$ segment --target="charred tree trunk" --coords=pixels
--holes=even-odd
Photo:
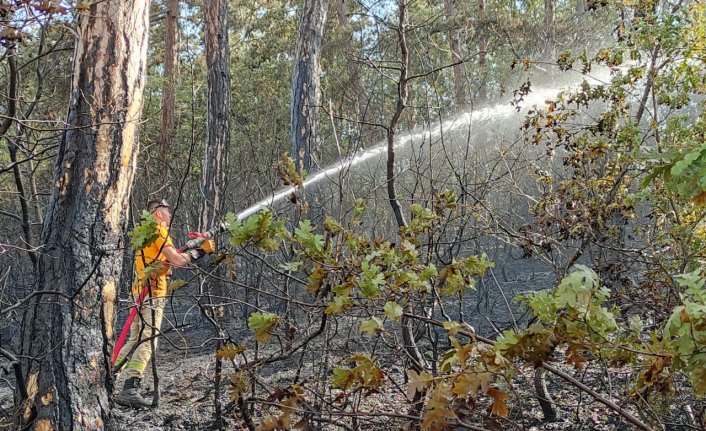
[[[447,35],[451,52],[451,59],[453,66],[454,87],[455,101],[457,106],[463,106],[467,101],[466,99],[465,88],[466,81],[465,76],[465,71],[458,32],[457,18],[458,14],[456,0],[444,0],[447,30]]]
[[[204,9],[205,15],[205,35],[208,76],[208,104],[207,141],[205,151],[202,181],[203,203],[200,213],[200,227],[204,230],[214,226],[224,207],[224,203],[227,180],[228,150],[230,135],[229,121],[230,113],[230,70],[228,36],[228,2],[224,0],[210,0],[205,3]]]
[[[19,420],[23,429],[44,430],[101,430],[109,428],[110,398],[113,383],[110,362],[116,290],[120,283],[123,241],[138,149],[137,132],[141,112],[146,66],[149,0],[106,0],[93,3],[88,11],[80,15],[77,32],[72,90],[66,128],[63,133],[54,175],[53,188],[45,218],[42,236],[43,249],[37,266],[36,295],[24,315],[22,339],[23,375],[27,391]]]
[[[163,91],[163,96],[161,118],[158,140],[161,162],[163,167],[166,167],[166,163],[169,153],[169,147],[173,137],[175,126],[174,118],[177,68],[177,54],[179,7],[179,0],[168,0],[168,10],[166,16],[166,25],[164,75],[165,79]]]
[[[228,0],[209,0],[204,3],[206,51],[208,74],[208,101],[207,140],[204,159],[202,186],[204,200],[201,208],[200,225],[202,230],[209,229],[217,223],[224,209],[227,180],[228,156],[230,136],[230,67],[228,27]],[[210,293],[212,288],[218,298],[225,296],[223,283],[217,280],[208,283],[209,287],[207,301],[214,306],[209,311],[201,310],[213,327],[214,333],[218,340],[216,349],[220,348],[224,334],[217,315],[213,312],[216,308]],[[214,429],[220,430],[224,428],[220,398],[221,364],[221,359],[217,359],[215,376],[216,388],[214,396]],[[218,277],[225,278],[224,268],[219,268]]]
[[[291,149],[292,155],[299,173],[303,170],[310,171],[312,162],[320,143],[320,118],[319,109],[321,105],[321,93],[320,82],[321,66],[320,61],[322,41],[328,6],[328,0],[304,0],[299,26],[292,77],[291,132],[292,136]]]

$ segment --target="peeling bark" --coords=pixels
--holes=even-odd
[[[24,315],[22,339],[22,364],[26,383],[35,382],[27,393],[25,415],[19,419],[22,429],[91,430],[109,429],[110,407],[109,399],[113,384],[110,363],[112,328],[114,317],[115,286],[120,285],[123,241],[138,149],[137,130],[141,113],[146,66],[149,0],[108,0],[94,3],[80,16],[77,31],[72,89],[66,128],[63,133],[54,175],[54,185],[44,221],[35,291],[61,291],[60,295],[36,294]]]

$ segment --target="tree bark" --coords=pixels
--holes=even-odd
[[[485,0],[478,0],[478,8],[477,15],[479,36],[478,49],[479,50],[478,61],[479,70],[482,76],[484,76],[487,57],[487,47],[488,41],[487,37],[485,5]],[[486,80],[482,78],[481,86],[479,90],[479,98],[484,101],[487,97]]]
[[[319,109],[321,105],[321,91],[320,84],[321,66],[320,61],[322,41],[328,6],[328,0],[304,0],[299,26],[292,77],[291,132],[292,136],[291,149],[293,158],[299,173],[303,170],[310,171],[315,154],[320,144],[320,118]]]
[[[545,28],[547,32],[547,36],[549,44],[550,54],[553,57],[555,57],[555,44],[556,40],[555,33],[555,0],[544,0],[545,10]]]
[[[205,35],[208,76],[208,102],[207,141],[205,152],[202,181],[203,202],[200,213],[200,226],[203,231],[215,225],[224,207],[226,187],[227,183],[228,149],[230,137],[229,121],[230,117],[230,69],[228,35],[228,2],[224,0],[210,0],[204,3],[205,21]]]
[[[166,16],[165,59],[164,66],[164,85],[160,127],[158,140],[161,162],[164,167],[169,154],[169,147],[173,137],[175,125],[174,118],[177,69],[177,48],[178,38],[179,0],[168,0],[168,10]]]
[[[21,218],[21,225],[25,239],[28,254],[34,268],[36,269],[37,260],[36,253],[33,249],[34,240],[31,229],[29,216],[28,199],[28,193],[26,193],[19,164],[17,164],[17,146],[14,139],[7,135],[17,113],[18,87],[19,77],[17,63],[17,50],[14,44],[7,49],[7,56],[9,69],[8,98],[6,117],[0,126],[0,136],[4,136],[8,143],[8,149],[15,184],[18,195],[22,217]]]
[[[80,14],[77,31],[72,89],[66,127],[63,133],[55,168],[53,188],[44,222],[36,285],[36,292],[57,291],[61,294],[38,294],[32,300],[24,316],[22,339],[22,363],[27,392],[19,419],[22,429],[43,430],[101,430],[109,428],[110,398],[113,383],[110,362],[116,292],[120,284],[123,242],[138,149],[137,134],[142,104],[146,66],[149,0],[106,0],[91,4],[90,9]]]
[[[353,36],[348,15],[348,10],[346,4],[346,0],[337,0],[337,10],[339,23],[344,34],[344,48],[346,55],[347,68],[349,72],[349,77],[350,87],[353,91],[356,104],[356,110],[357,118],[360,122],[365,123],[367,114],[367,104],[361,77],[359,64],[356,60],[354,52],[355,52],[352,41]]]
[[[465,84],[466,84],[464,63],[462,63],[463,57],[459,38],[457,21],[458,15],[456,0],[444,0],[444,5],[446,18],[447,36],[451,52],[451,60],[453,64],[454,90],[455,101],[457,106],[462,106],[467,102],[465,92]]]
[[[579,21],[581,21],[583,18],[586,11],[586,0],[576,0],[576,14]]]
[[[390,204],[397,224],[400,228],[407,226],[396,192],[395,179],[395,161],[394,142],[401,115],[405,108],[408,96],[408,77],[409,55],[406,36],[408,21],[407,11],[408,6],[406,0],[399,1],[399,18],[397,30],[399,40],[400,54],[400,72],[397,85],[398,87],[398,97],[396,107],[388,127],[387,134],[387,146],[386,179],[388,198]]]

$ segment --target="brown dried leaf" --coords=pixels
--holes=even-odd
[[[502,417],[507,417],[509,414],[509,410],[505,402],[508,398],[508,395],[506,393],[491,387],[485,393],[492,398],[493,402],[491,412],[494,415]]]

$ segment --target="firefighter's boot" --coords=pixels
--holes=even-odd
[[[135,377],[131,377],[126,380],[122,390],[115,398],[115,402],[120,405],[133,408],[143,408],[152,406],[152,401],[145,398],[139,393],[140,379]]]

